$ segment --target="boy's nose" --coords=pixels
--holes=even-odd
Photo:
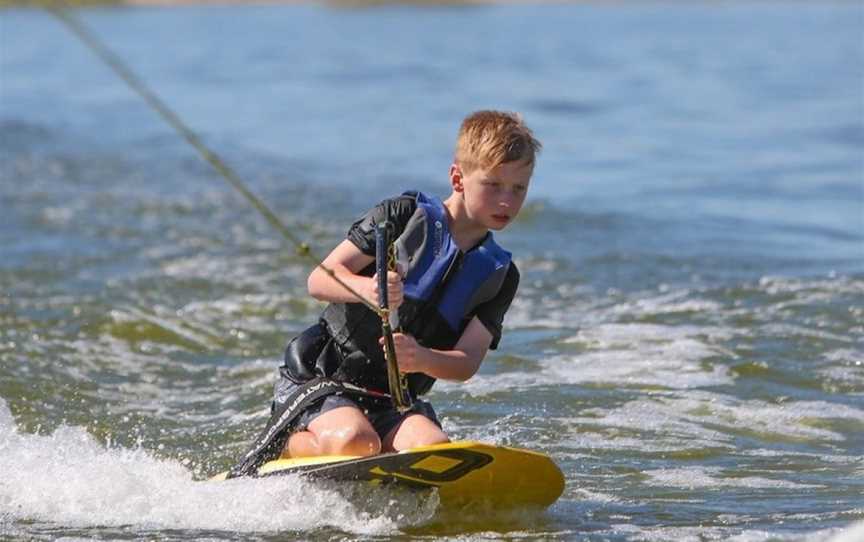
[[[512,206],[517,196],[511,191],[505,191],[499,201],[499,205],[504,207],[508,207]]]

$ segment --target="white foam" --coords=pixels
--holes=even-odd
[[[358,508],[355,500],[296,477],[279,477],[255,480],[243,479],[220,482],[194,481],[191,472],[179,462],[155,457],[143,449],[132,450],[101,445],[82,428],[62,426],[51,435],[20,434],[4,401],[0,400],[0,515],[4,522],[36,520],[76,527],[132,525],[150,529],[195,529],[267,532],[304,531],[325,527],[337,527],[342,530],[367,535],[380,535],[394,532],[402,521],[412,523],[431,517],[435,503],[431,498],[405,506],[394,506],[392,502],[380,503],[378,510],[365,511]]]
[[[821,401],[791,401],[779,404],[756,400],[742,401],[724,396],[722,400],[712,400],[708,406],[712,422],[726,426],[731,430],[748,430],[760,435],[784,438],[790,440],[813,440],[839,442],[846,440],[844,435],[823,427],[826,421],[833,419],[843,419],[859,423],[864,417],[864,410],[849,406]],[[688,400],[684,400],[681,408],[687,409]]]
[[[671,326],[657,324],[635,323],[606,323],[582,329],[574,336],[564,339],[563,343],[580,344],[593,349],[601,349],[612,348],[616,349],[636,347],[641,343],[662,343],[674,340],[684,340],[694,337],[705,337],[712,340],[727,340],[735,335],[731,329],[717,327]]]
[[[507,313],[505,320],[505,327],[520,329],[535,329],[539,328],[554,329],[562,329],[575,328],[581,325],[588,325],[599,322],[608,301],[604,299],[594,299],[586,293],[575,294],[571,291],[555,289],[551,295],[545,295],[543,289],[534,287],[530,285],[520,285],[520,291]]]
[[[599,503],[610,503],[621,502],[621,499],[613,495],[592,491],[580,488],[575,490],[575,493],[581,501],[591,501]]]
[[[241,286],[259,289],[261,283],[275,283],[284,284],[287,279],[296,284],[304,284],[309,270],[304,266],[287,265],[274,270],[272,263],[272,240],[262,239],[250,239],[247,245],[254,243],[261,252],[230,258],[224,255],[200,252],[187,256],[180,256],[168,259],[156,254],[149,254],[154,259],[162,260],[160,267],[160,276],[184,280],[199,279],[210,281],[224,281],[236,287]]]
[[[642,542],[666,542],[670,541],[681,542],[701,542],[705,540],[722,540],[727,538],[732,529],[724,527],[694,526],[656,527],[648,527],[640,525],[620,524],[615,524],[612,525],[614,534],[625,533],[630,535],[625,539]],[[769,540],[767,538],[758,540]]]
[[[803,542],[813,540],[822,540],[821,536],[816,538],[807,535],[803,535],[771,532],[759,530],[753,530],[751,531],[745,531],[728,538],[726,542]]]
[[[712,448],[733,448],[732,436],[707,426],[712,426],[715,420],[687,411],[682,399],[662,397],[632,401],[612,410],[594,409],[583,411],[583,416],[572,420],[574,445],[594,449],[629,449],[644,452],[657,452]]]
[[[507,327],[562,329],[593,325],[625,316],[642,318],[685,313],[714,314],[723,309],[722,303],[700,297],[698,293],[688,289],[671,290],[663,284],[658,291],[632,293],[624,298],[616,291],[610,291],[605,295],[593,295],[590,289],[584,286],[564,288],[539,284],[525,284],[520,287],[520,292],[507,314]]]
[[[526,417],[519,413],[512,413],[486,423],[478,425],[459,425],[450,417],[442,417],[442,425],[446,433],[452,436],[457,436],[461,440],[474,440],[504,446],[516,446],[529,440],[537,443],[537,437],[534,433],[538,426],[538,420]],[[532,433],[529,439],[525,433]]]
[[[702,542],[706,540],[722,540],[726,542],[825,542],[829,536],[837,529],[824,529],[804,534],[798,533],[770,531],[755,529],[742,531],[735,527],[704,526],[648,527],[641,525],[615,524],[612,529],[614,534],[628,533],[627,540],[642,542],[665,542],[669,541],[684,542]],[[843,539],[837,542],[861,542],[861,539]],[[835,542],[834,538],[829,542]]]
[[[841,532],[836,534],[836,536],[832,537],[829,542],[861,542],[864,538],[864,521],[859,521]]]
[[[864,294],[864,280],[842,276],[838,277],[829,277],[825,279],[803,279],[775,276],[764,276],[759,281],[759,288],[770,295],[824,292],[836,294]]]
[[[757,477],[723,477],[723,469],[716,467],[686,467],[675,469],[663,469],[644,471],[655,485],[678,487],[693,489],[706,489],[728,487],[740,487],[758,489],[777,489],[784,488],[788,489],[819,488],[823,486],[797,483],[784,480],[780,480]]]
[[[841,442],[846,438],[843,434],[829,429],[831,420],[840,419],[858,423],[864,418],[864,411],[849,406],[818,401],[803,401],[775,404],[757,400],[742,400],[726,395],[694,390],[683,392],[657,392],[646,398],[628,402],[610,410],[598,408],[583,411],[581,417],[557,421],[561,427],[569,427],[571,443],[578,448],[603,449],[632,449],[655,452],[701,448],[733,448],[735,436],[744,430],[755,437],[767,440]]]
[[[841,366],[832,366],[817,370],[814,372],[827,381],[827,385],[837,384],[857,386],[864,386],[864,363],[860,366],[847,367]]]
[[[660,387],[670,389],[686,389],[731,384],[733,379],[725,365],[711,365],[706,368],[700,361],[716,353],[699,340],[683,339],[664,344],[649,345],[645,344],[631,350],[589,352],[578,356],[569,363],[563,360],[552,368],[551,375],[554,381],[569,383],[588,383],[621,387]]]
[[[760,328],[760,334],[773,336],[785,339],[789,337],[804,337],[816,340],[825,340],[846,343],[854,343],[855,339],[849,336],[833,333],[820,329],[790,323],[776,322],[764,324]],[[778,307],[775,306],[770,309],[771,313],[778,311]]]
[[[48,223],[57,226],[66,226],[71,223],[74,218],[80,213],[81,209],[70,206],[50,206],[43,209],[41,213],[42,219]]]
[[[759,457],[773,457],[794,458],[807,458],[815,460],[822,463],[830,463],[851,466],[860,465],[864,468],[864,458],[858,456],[838,454],[832,454],[825,452],[816,453],[798,452],[787,450],[755,449],[738,451],[744,455]]]
[[[690,312],[713,312],[722,308],[718,302],[696,298],[687,298],[693,294],[687,289],[668,292],[664,292],[659,295],[644,297],[617,305],[613,309],[613,313],[641,316],[654,316],[662,314],[670,314]]]
[[[725,331],[721,329],[686,326],[681,327],[634,323],[630,324],[603,324],[582,330],[563,341],[585,347],[586,351],[574,354],[550,356],[539,360],[540,368],[492,375],[476,375],[460,387],[473,396],[484,396],[500,391],[526,390],[534,387],[585,384],[631,387],[658,387],[670,389],[689,389],[733,383],[733,378],[725,364],[708,365],[705,358],[732,355],[724,349],[705,341],[707,335],[722,336]],[[446,384],[441,389],[450,389]]]

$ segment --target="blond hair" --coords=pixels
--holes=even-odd
[[[466,174],[478,168],[491,169],[504,163],[523,160],[529,165],[533,166],[536,154],[540,152],[542,145],[534,136],[532,132],[524,123],[521,115],[517,113],[485,110],[472,113],[464,119],[459,131],[455,156],[455,161]]]

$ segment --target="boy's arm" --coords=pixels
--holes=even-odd
[[[452,350],[439,350],[422,347],[409,335],[395,334],[394,339],[400,371],[404,373],[421,372],[433,377],[448,380],[465,381],[471,378],[477,371],[488,350],[496,348],[501,335],[501,324],[518,288],[520,276],[515,264],[511,264],[501,290],[493,299],[481,305]]]
[[[348,240],[344,240],[323,260],[322,265],[332,270],[337,277],[373,304],[377,306],[378,289],[375,277],[367,277],[356,274],[374,261],[374,257],[364,254],[355,244]],[[355,295],[346,289],[320,267],[316,267],[309,276],[307,283],[309,294],[318,300],[332,302],[358,302]],[[402,290],[401,279],[397,273],[388,272],[388,295],[391,308],[396,308],[402,303]]]
[[[477,371],[484,358],[493,339],[492,335],[478,318],[474,317],[469,323],[459,340],[452,350],[440,350],[428,348],[419,345],[414,338],[409,335],[398,333],[394,335],[394,340],[400,372],[406,373],[421,372],[433,377],[446,380],[461,381],[468,381]]]
[[[389,220],[395,227],[395,236],[400,234],[416,208],[415,197],[405,195],[382,201],[352,224],[345,239],[323,260],[322,265],[334,272],[337,277],[377,307],[377,279],[366,277],[358,274],[374,261],[375,249],[375,225],[383,220]],[[358,302],[355,295],[348,291],[320,267],[316,267],[309,276],[307,285],[310,295],[322,301],[333,302]],[[397,309],[403,300],[401,279],[396,273],[388,272],[388,296],[391,309]]]

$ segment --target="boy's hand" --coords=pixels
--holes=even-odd
[[[399,370],[402,373],[410,373],[423,372],[419,352],[422,347],[417,342],[411,335],[400,333],[394,333],[393,336]],[[382,337],[379,341],[383,348],[384,344],[384,338]]]
[[[391,271],[387,271],[387,279],[388,291],[387,289],[389,307],[391,311],[398,309],[403,301],[403,285],[402,278],[399,273]],[[372,292],[375,305],[378,305],[378,299],[379,291],[377,274],[372,277]]]

